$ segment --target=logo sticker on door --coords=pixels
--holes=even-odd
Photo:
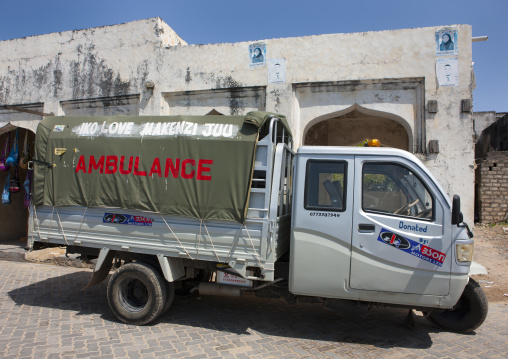
[[[432,248],[402,236],[392,232],[386,229],[382,228],[378,237],[378,241],[382,242],[428,262],[441,267],[447,255],[443,253]]]

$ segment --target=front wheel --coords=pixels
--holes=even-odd
[[[112,274],[108,284],[107,293],[108,302],[112,311],[118,319],[128,324],[141,325],[147,324],[157,318],[163,311],[167,296],[166,286],[160,273],[151,266],[147,264],[139,262],[125,264]]]
[[[458,332],[469,332],[474,330],[482,324],[486,318],[488,310],[488,302],[487,297],[478,283],[470,278],[468,283],[465,288],[463,293],[456,305],[450,309],[440,311],[434,310],[426,314],[426,318],[433,324],[443,329]]]

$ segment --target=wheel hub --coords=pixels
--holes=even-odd
[[[135,279],[127,283],[123,291],[123,295],[127,303],[132,306],[137,307],[141,307],[145,306],[148,300],[148,292],[146,286],[139,280]]]

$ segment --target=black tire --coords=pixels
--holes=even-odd
[[[174,283],[165,281],[166,289],[166,301],[165,303],[161,314],[162,314],[166,313],[169,309],[170,308],[175,296],[175,287]]]
[[[470,278],[468,283],[465,288],[463,293],[456,305],[450,309],[442,311],[434,310],[426,314],[426,318],[433,324],[443,329],[458,332],[469,332],[474,330],[482,324],[486,318],[488,310],[488,302],[487,297],[478,283]]]
[[[151,266],[147,264],[139,262],[124,264],[116,271],[112,274],[108,284],[107,293],[108,302],[111,309],[115,316],[124,323],[138,325],[143,325],[149,323],[158,317],[162,312],[166,299],[166,286],[160,273]]]

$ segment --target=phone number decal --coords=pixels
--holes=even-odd
[[[327,217],[340,217],[340,214],[336,213],[318,212],[310,212],[310,216]]]

